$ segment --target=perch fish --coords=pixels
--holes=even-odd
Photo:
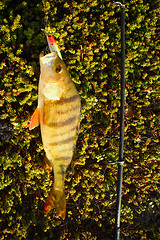
[[[55,208],[57,217],[62,217],[60,218],[65,219],[66,211],[66,203],[64,187],[65,175],[67,168],[71,161],[77,138],[78,134],[79,125],[80,119],[80,112],[81,106],[80,97],[76,88],[70,77],[69,73],[64,62],[59,56],[58,51],[54,51],[40,58],[40,75],[38,91],[38,106],[32,116],[29,126],[30,130],[39,125],[40,122],[41,133],[43,145],[45,152],[45,156],[44,160],[46,165],[54,170],[54,184],[47,201],[45,207],[45,211],[48,212],[53,208]]]

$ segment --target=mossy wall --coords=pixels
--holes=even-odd
[[[45,1],[31,0],[25,1],[2,0],[0,4],[0,88],[0,107],[1,111],[0,128],[0,239],[41,239],[45,240],[52,239],[113,239],[114,233],[116,200],[117,166],[108,164],[118,160],[119,149],[120,93],[120,32],[120,8],[112,5],[112,1],[96,0],[68,1],[70,0]],[[160,195],[158,190],[160,181],[159,168],[160,153],[159,142],[160,127],[159,110],[160,106],[159,95],[159,69],[159,16],[158,1],[131,0],[126,2],[126,106],[124,152],[125,158],[122,197],[121,230],[121,239],[156,239],[160,237],[158,217]],[[44,206],[53,181],[53,175],[41,169],[44,153],[39,128],[29,132],[28,126],[31,116],[37,105],[37,90],[39,74],[39,54],[46,51],[47,41],[40,28],[44,28],[44,17],[46,17],[51,32],[56,39],[66,64],[81,96],[82,110],[80,131],[75,156],[67,172],[65,186],[67,202],[67,215],[66,220],[62,222],[54,217],[54,211],[50,212],[48,216],[44,216]]]

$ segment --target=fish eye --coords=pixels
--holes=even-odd
[[[62,67],[60,65],[56,67],[56,72],[59,73],[62,71]]]

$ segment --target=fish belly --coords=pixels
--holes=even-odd
[[[77,133],[77,129],[79,124],[80,112],[80,99],[79,95],[77,91],[71,91],[69,95],[69,92],[66,97],[62,97],[61,99],[56,101],[48,100],[47,99],[44,101],[41,128],[42,138],[44,149],[49,160],[53,165],[59,162],[63,162],[64,164],[69,165],[72,158],[74,148],[76,143]]]

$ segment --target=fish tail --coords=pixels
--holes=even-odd
[[[53,208],[55,208],[56,213],[56,217],[61,217],[64,221],[66,214],[66,202],[65,193],[64,189],[60,190],[58,190],[53,187],[53,189],[52,189],[48,198],[45,206],[45,210],[43,210],[47,213]]]

